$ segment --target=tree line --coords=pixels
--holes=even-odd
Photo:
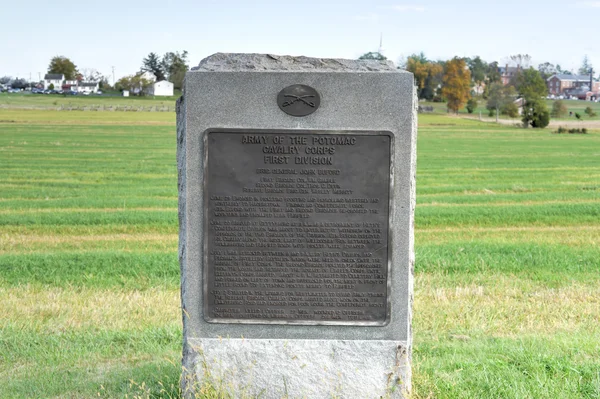
[[[573,75],[572,71],[562,69],[560,65],[556,65],[546,62],[538,65],[537,69],[531,65],[531,57],[526,54],[517,54],[509,57],[510,61],[501,66],[497,61],[488,63],[478,56],[471,58],[454,57],[450,60],[430,60],[423,52],[409,56],[400,62],[400,68],[413,73],[419,99],[437,102],[445,102],[449,111],[456,113],[465,106],[468,112],[473,112],[478,105],[477,98],[484,99],[489,116],[507,115],[514,118],[519,116],[519,106],[514,102],[520,98],[523,108],[522,119],[524,124],[533,127],[545,127],[549,124],[550,113],[543,99],[548,94],[546,80],[554,74],[564,74]],[[577,72],[582,75],[592,73],[593,68],[587,56],[585,56],[581,66]],[[363,59],[386,60],[384,55],[377,53],[368,53],[358,58]],[[502,67],[512,66],[511,74],[505,73],[503,82]]]
[[[186,72],[189,70],[188,57],[188,51],[167,52],[161,57],[153,52],[143,59],[138,73],[124,77],[118,80],[112,88],[107,77],[94,68],[79,68],[69,57],[58,55],[51,58],[47,70],[47,74],[62,74],[69,81],[87,81],[98,82],[101,90],[129,90],[142,93],[151,85],[152,81],[141,76],[143,72],[149,72],[153,74],[156,81],[167,80],[173,83],[175,89],[182,89]],[[5,76],[0,78],[0,84],[8,84],[14,88],[22,89],[34,86],[38,82],[29,82],[25,79]]]
[[[157,53],[152,52],[142,60],[142,64],[140,69],[140,73],[123,77],[115,83],[115,88],[119,90],[128,90],[134,93],[143,93],[153,82],[142,75],[143,72],[148,72],[154,75],[155,81],[169,80],[173,84],[175,89],[182,89],[186,72],[189,70],[188,57],[188,52],[184,50],[181,52],[167,52],[160,58]]]

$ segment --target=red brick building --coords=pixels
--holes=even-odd
[[[587,87],[587,91],[596,92],[600,91],[600,82],[587,75],[572,75],[556,74],[547,79],[548,93],[551,95],[567,95],[571,92],[576,91],[584,91]]]

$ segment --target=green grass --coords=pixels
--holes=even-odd
[[[160,97],[148,96],[139,97],[133,96],[129,97],[90,95],[89,96],[79,95],[74,96],[68,95],[47,95],[24,93],[0,93],[0,108],[25,108],[48,109],[55,109],[61,105],[84,106],[95,105],[118,106],[136,106],[151,107],[149,106],[169,107],[173,108],[179,95],[168,97],[158,96]]]
[[[567,115],[561,118],[551,118],[551,120],[564,121],[578,121],[575,116],[575,112],[581,114],[581,121],[596,121],[600,120],[600,103],[577,100],[562,100],[567,107]],[[469,115],[474,118],[477,118],[481,112],[482,118],[489,118],[489,112],[486,108],[487,101],[481,97],[477,97],[478,105],[472,114],[468,114],[466,108],[460,109],[458,114],[461,116],[465,116]],[[430,106],[434,108],[433,113],[426,113],[426,118],[431,115],[448,115],[446,103],[438,103],[423,101],[418,103],[423,106]],[[591,107],[597,115],[591,118],[584,112],[587,107]],[[553,104],[556,100],[545,100],[549,111],[551,111]],[[500,119],[506,119],[515,120],[517,123],[520,119],[520,115],[518,118],[510,118],[504,115],[499,115]],[[569,112],[573,112],[573,116],[569,116]]]
[[[576,121],[575,113],[579,113],[582,120],[600,120],[600,103],[596,103],[587,101],[573,100],[562,100],[567,107],[568,111],[573,113],[573,116],[566,116],[559,119],[566,120],[571,120]],[[587,107],[591,107],[597,115],[591,118],[584,112]],[[547,103],[550,110],[552,109],[552,106],[555,100],[548,100]]]
[[[0,398],[178,397],[181,339],[181,312],[179,308],[179,269],[177,257],[177,180],[174,115],[166,112],[100,112],[0,109],[0,314]],[[524,130],[461,119],[440,113],[420,116],[416,221],[416,269],[414,323],[414,398],[600,398],[600,134],[592,131],[589,135],[554,135],[548,130]],[[22,96],[23,106],[41,96]]]

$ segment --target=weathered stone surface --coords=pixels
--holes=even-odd
[[[198,66],[192,69],[192,71],[219,71],[223,72],[228,71],[304,71],[349,72],[398,71],[394,64],[390,61],[313,58],[301,56],[274,55],[268,54],[253,54],[217,53],[202,60]]]
[[[402,398],[404,383],[407,379],[408,363],[407,348],[400,343],[392,341],[284,340],[210,339],[195,339],[190,341],[198,360],[194,364],[197,375],[205,376],[205,381],[222,386],[224,391],[235,398],[249,397],[274,398],[332,398],[337,397],[351,399]]]
[[[265,398],[282,397],[270,387],[283,386],[283,377],[295,383],[288,385],[288,397],[329,398],[336,384],[332,382],[322,391],[311,392],[315,387],[295,384],[303,381],[295,375],[302,374],[313,386],[319,377],[319,367],[325,364],[329,371],[321,377],[334,382],[334,376],[342,376],[351,389],[340,397],[370,397],[365,395],[352,396],[353,380],[368,385],[380,381],[374,392],[384,394],[389,388],[388,380],[381,379],[381,370],[389,370],[399,377],[403,388],[394,390],[394,396],[410,387],[411,324],[414,257],[413,246],[416,158],[416,100],[412,74],[395,70],[391,64],[367,61],[309,59],[305,57],[281,57],[265,55],[218,54],[208,58],[195,70],[186,74],[185,95],[178,104],[177,128],[179,185],[180,257],[182,280],[181,289],[184,331],[183,363],[193,380],[203,381],[205,375],[200,370],[202,360],[210,358],[211,369],[224,371],[243,367],[244,363],[257,365],[258,374],[238,373],[232,384],[270,392]],[[205,168],[205,139],[210,129],[270,131],[292,134],[299,131],[342,132],[390,132],[393,136],[391,175],[393,182],[390,221],[391,272],[389,282],[391,316],[388,324],[376,327],[353,326],[224,324],[207,322],[204,313],[203,282],[206,197],[203,187]],[[304,117],[294,117],[283,112],[276,103],[277,95],[283,88],[295,84],[302,84],[315,88],[321,96],[321,106],[313,113]],[[315,360],[299,371],[295,358],[284,356],[284,343],[303,357]],[[345,356],[327,357],[334,349],[343,351]],[[398,362],[397,349],[403,347],[402,361]],[[198,357],[197,348],[202,348],[203,359]],[[224,345],[219,337],[231,337]],[[355,348],[345,353],[342,348]]]

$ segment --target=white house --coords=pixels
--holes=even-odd
[[[96,93],[99,89],[99,82],[79,82],[78,86],[76,86],[77,92],[81,93],[84,92]]]
[[[174,85],[170,81],[162,80],[151,85],[148,90],[148,95],[161,96],[174,96]]]
[[[53,84],[53,89],[60,90],[65,79],[65,78],[64,74],[46,74],[44,78],[43,85],[44,83],[44,90],[48,90],[51,84],[52,86]]]

